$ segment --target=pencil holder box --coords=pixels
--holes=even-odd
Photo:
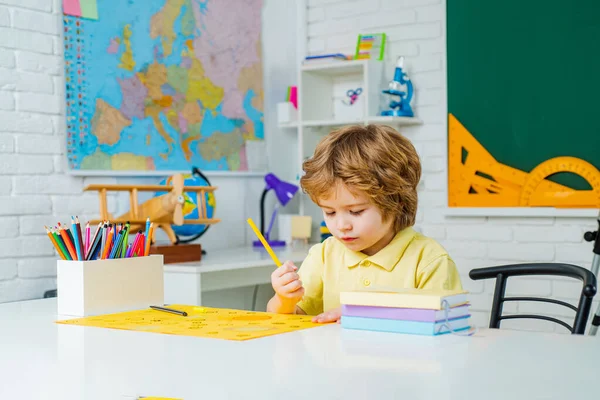
[[[77,261],[57,260],[57,289],[58,315],[81,317],[132,310],[146,308],[151,305],[164,305],[164,282],[163,255],[149,255],[151,256],[85,261]]]

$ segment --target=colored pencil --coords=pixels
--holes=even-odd
[[[251,218],[248,218],[247,222],[255,233],[258,238],[261,242],[277,266],[279,268],[282,264],[279,260],[269,244],[265,239],[261,233],[256,226],[254,222]]]
[[[69,253],[61,236],[57,233],[55,229],[51,229],[52,234],[60,248],[61,248],[62,252],[65,256],[67,260],[72,260],[72,259]]]
[[[114,256],[115,251],[116,253],[116,249],[120,240],[121,240],[122,233],[118,231],[116,236],[113,236],[111,249],[109,251],[107,255],[107,259],[112,259]]]
[[[144,253],[144,256],[149,256],[150,249],[152,241],[154,229],[154,224],[155,223],[151,222],[148,236],[146,237]]]
[[[80,253],[82,254],[78,254],[78,258],[83,261],[84,255],[84,245],[82,231],[80,222],[77,215],[76,217],[75,215],[75,226],[76,230],[75,230],[77,238],[80,248]]]
[[[152,306],[151,304],[150,308],[155,310],[160,311],[171,313],[183,316],[187,316],[188,315],[187,312],[174,309],[170,308],[163,307],[157,306]]]
[[[142,237],[138,243],[138,245],[136,249],[134,249],[134,255],[140,256],[144,256],[145,246],[145,242],[146,242],[144,233],[143,235],[142,233]]]
[[[130,224],[128,220],[125,225],[125,232],[124,245],[121,250],[121,258],[124,258],[126,254],[126,250],[129,239]]]
[[[60,233],[72,259],[77,261],[77,255],[75,250],[73,246],[72,240],[70,238],[69,233],[67,228],[61,227],[59,226]]]
[[[130,258],[132,255],[133,247],[133,243],[129,244],[128,243],[125,256],[126,258]]]
[[[139,242],[142,238],[143,234],[141,228],[137,233],[132,244],[130,252],[129,257],[133,256],[135,251],[137,248],[139,244]]]
[[[77,258],[78,260],[82,260],[81,244],[80,244],[77,232],[76,223],[74,217],[71,217],[71,218],[72,240],[76,251]]]
[[[71,256],[68,251],[62,238],[56,231],[59,229],[55,228],[53,229],[51,228],[50,227],[50,231],[56,242],[56,243],[61,250],[63,254],[66,258],[68,260],[72,260]]]
[[[102,232],[103,234],[102,240],[100,253],[101,255],[104,254],[105,247],[106,245],[106,241],[108,236],[109,230],[108,225],[105,223],[103,226]]]
[[[90,240],[89,247],[86,253],[85,258],[87,260],[92,247],[93,243],[95,243],[97,237],[100,232],[99,232],[101,227],[103,223],[101,221],[97,226],[93,236]]]
[[[109,225],[108,237],[106,240],[104,251],[100,254],[102,254],[101,259],[105,259],[107,258],[111,248],[114,234],[111,225]]]
[[[118,255],[120,251],[120,248],[123,242],[123,240],[125,236],[125,230],[121,230],[118,234],[118,240],[116,240],[112,250],[109,256],[110,259],[117,258],[119,258]]]
[[[121,244],[118,251],[117,252],[116,258],[124,258],[126,253],[127,248],[129,243],[129,235],[131,227],[126,225],[124,229],[124,236]]]
[[[97,235],[95,235],[95,238],[86,257],[86,260],[92,260],[95,254],[99,248],[102,238],[102,233],[100,227],[97,232]]]
[[[119,232],[119,240],[115,242],[115,244],[111,253],[110,258],[119,258],[120,250],[121,252],[121,247],[123,244],[123,239],[125,239],[125,230],[121,228],[121,232]]]
[[[128,244],[127,246],[125,258],[130,258],[131,256],[131,252],[133,247],[132,244]]]
[[[86,256],[89,249],[91,236],[90,226],[89,222],[86,223],[85,234],[84,258]]]
[[[75,243],[74,239],[73,234],[71,231],[71,229],[65,226],[63,228],[66,232],[70,240],[72,245],[73,245],[73,249],[75,250]],[[77,254],[76,252],[75,254]]]
[[[51,241],[57,252],[61,258],[61,259],[66,260],[66,258],[62,251],[62,250],[56,241],[56,240],[53,235],[50,231],[47,226],[44,226],[46,230],[46,232]]]
[[[71,228],[58,222],[55,228],[44,226],[46,233],[62,260],[88,260],[137,257],[149,255],[154,231],[154,225],[148,216],[146,220],[146,226],[138,230],[130,243],[129,238],[131,231],[131,222],[111,224],[109,220],[99,222],[93,235],[89,221],[82,227],[78,216],[71,216]]]
[[[150,228],[150,219],[151,218],[147,217],[145,229],[145,232],[144,239],[148,237],[149,232]],[[145,247],[145,240],[144,242],[144,249]]]

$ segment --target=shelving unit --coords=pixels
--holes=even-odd
[[[410,125],[417,125],[422,123],[418,118],[382,116],[367,117],[369,118],[338,120],[333,119],[327,120],[315,120],[298,122],[300,121],[284,124],[279,124],[279,128],[284,129],[296,129],[301,125],[304,127],[322,127],[346,125],[356,123],[362,123],[366,124],[373,123],[396,125],[401,125],[405,126]]]
[[[298,182],[302,172],[302,162],[311,155],[320,139],[335,127],[352,124],[365,124],[375,123],[386,124],[397,128],[401,126],[417,125],[423,123],[417,118],[381,116],[381,110],[388,108],[389,97],[381,93],[393,75],[393,70],[384,71],[385,62],[370,60],[354,60],[350,61],[336,61],[302,65],[299,70],[298,83],[298,121],[278,125],[284,131],[297,130],[297,148],[296,171],[291,180]],[[313,216],[313,239],[319,237],[319,226],[323,214],[312,202],[308,196],[301,194],[299,201],[299,214]],[[355,90],[359,88],[363,89],[354,104],[349,105],[348,90]]]

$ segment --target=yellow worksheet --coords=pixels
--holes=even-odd
[[[239,310],[181,305],[168,305],[169,308],[187,312],[187,317],[151,309],[147,309],[58,321],[56,323],[127,330],[143,331],[166,334],[224,339],[240,341],[252,339],[316,327],[324,325],[311,322],[312,317],[303,315],[289,315]]]
[[[141,396],[143,397],[138,397],[137,400],[182,400],[184,399],[175,398],[157,397],[151,397]]]

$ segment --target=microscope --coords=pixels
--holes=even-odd
[[[385,94],[391,96],[389,107],[391,109],[382,111],[381,116],[390,116],[413,117],[414,115],[413,111],[410,105],[411,100],[413,96],[413,86],[407,74],[403,70],[403,65],[404,57],[400,56],[397,61],[393,80],[389,82],[388,89],[382,91]]]

